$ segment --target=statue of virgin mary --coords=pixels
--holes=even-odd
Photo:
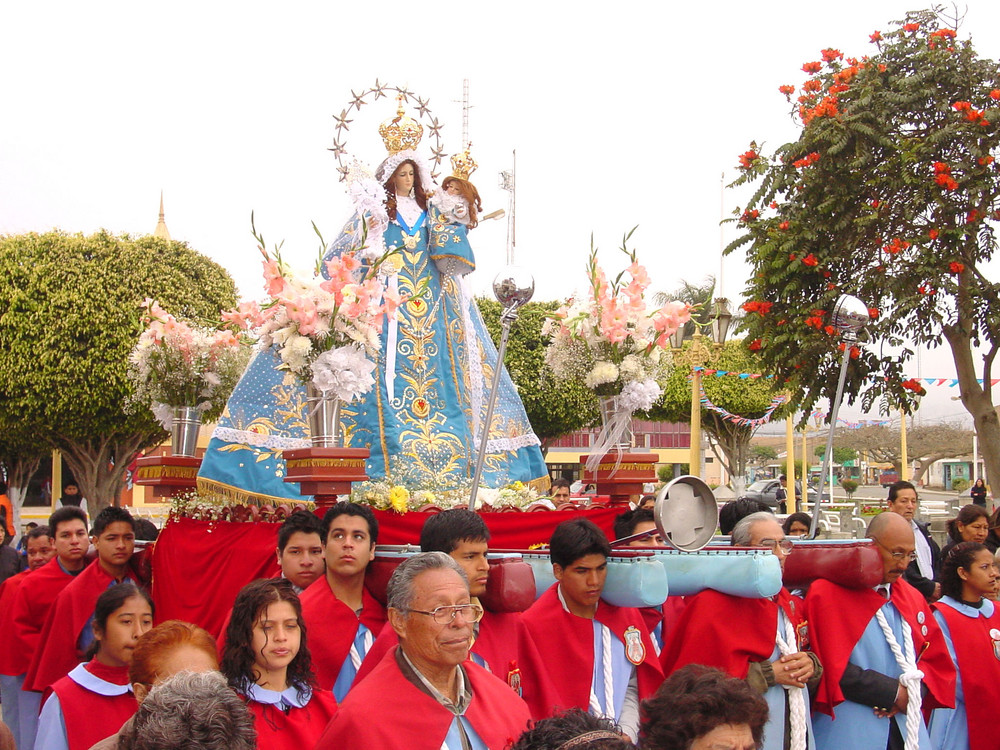
[[[373,389],[342,408],[346,447],[369,447],[367,471],[370,478],[406,479],[408,484],[433,490],[459,490],[471,484],[497,355],[464,276],[475,265],[465,226],[449,218],[449,195],[437,187],[424,160],[416,152],[422,126],[404,115],[401,102],[398,114],[379,128],[389,153],[373,175],[385,193],[351,187],[357,210],[327,252],[326,259],[364,243],[373,251],[400,248],[390,259],[398,270],[385,277],[385,284],[406,300],[383,327]],[[296,485],[283,482],[285,468],[281,450],[309,445],[305,387],[278,367],[281,363],[273,349],[260,349],[251,360],[213,434],[198,476],[199,488],[238,499],[301,500]],[[488,433],[482,486],[501,487],[517,481],[545,490],[549,483],[547,467],[512,380],[504,370],[494,415]]]

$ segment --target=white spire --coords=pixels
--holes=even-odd
[[[165,222],[165,217],[163,199],[163,192],[161,189],[160,204],[158,222],[154,231],[154,236],[160,238],[170,241],[171,237]]]

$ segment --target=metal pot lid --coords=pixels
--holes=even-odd
[[[709,486],[698,477],[687,475],[677,478],[666,485],[658,492],[654,506],[654,520],[662,539],[671,546],[683,551],[696,551],[705,547],[714,536],[718,523],[718,507],[714,494]]]

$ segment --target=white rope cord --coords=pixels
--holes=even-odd
[[[590,699],[590,713],[595,716],[607,718],[615,720],[614,691],[614,685],[612,664],[611,637],[610,629],[605,626],[601,625],[601,634],[603,657],[602,661],[604,690],[604,707],[602,708],[600,700],[592,688]]]
[[[907,621],[901,615],[903,642],[903,647],[901,648],[892,631],[883,612],[880,608],[875,615],[896,661],[902,672],[899,681],[908,690],[908,702],[906,716],[905,750],[919,750],[919,730],[922,719],[921,710],[922,697],[921,692],[921,681],[924,675],[916,666],[912,636],[912,631]]]
[[[807,697],[805,688],[799,688],[789,685],[781,685],[787,692],[791,735],[790,750],[806,750],[807,744],[806,718],[807,714]],[[780,654],[785,656],[797,653],[795,628],[789,619],[785,617],[785,634],[781,632],[781,621],[782,617],[779,611],[776,641]]]

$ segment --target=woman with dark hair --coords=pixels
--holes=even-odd
[[[231,687],[244,698],[252,714],[260,750],[295,750],[313,747],[336,711],[337,705],[332,693],[316,687],[306,640],[306,632],[299,599],[287,580],[261,579],[248,584],[237,595],[228,627],[221,668]]]
[[[787,536],[808,536],[811,526],[811,516],[802,512],[795,512],[786,517],[783,523],[783,530]]]
[[[641,746],[644,750],[710,750],[723,747],[744,750],[761,746],[769,712],[767,702],[744,681],[731,677],[719,669],[694,664],[683,667],[666,679],[653,697],[642,703]]]
[[[941,576],[942,598],[932,606],[945,637],[950,654],[957,667],[956,708],[934,710],[929,729],[932,746],[954,750],[994,750],[1000,746],[995,726],[995,710],[1000,701],[1000,612],[994,602],[987,598],[994,590],[998,575],[993,555],[983,544],[971,542],[960,542],[952,547],[943,561]]]
[[[970,488],[970,496],[974,504],[985,508],[987,504],[987,498],[988,492],[984,480],[981,478],[976,480],[972,488]]]
[[[153,604],[148,594],[131,583],[112,585],[97,598],[92,624],[95,640],[87,654],[90,660],[77,666],[66,676],[54,683],[46,693],[39,718],[35,747],[46,750],[86,750],[99,741],[114,733],[135,713],[137,705],[128,676],[128,670],[136,643],[141,635],[152,628]]]
[[[955,518],[947,521],[947,530],[950,542],[941,550],[940,558],[942,565],[951,548],[960,542],[973,542],[979,544],[985,544],[989,531],[989,516],[985,508],[971,503],[962,507]]]

